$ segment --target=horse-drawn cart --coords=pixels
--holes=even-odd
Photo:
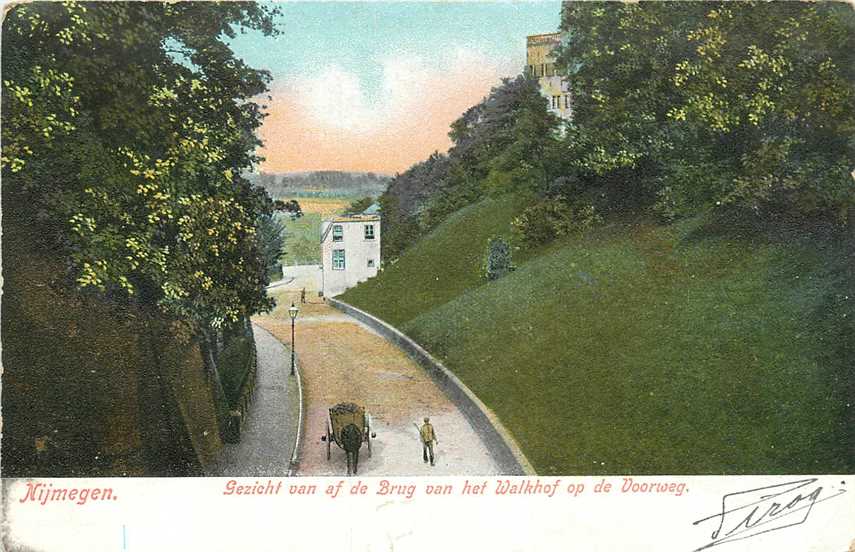
[[[364,408],[353,403],[340,403],[328,409],[326,435],[322,436],[321,440],[326,442],[327,452],[327,460],[331,459],[331,446],[333,442],[345,451],[347,459],[347,474],[357,474],[359,450],[363,442],[367,443],[369,458],[372,454],[372,440],[377,436],[372,431],[370,414]]]

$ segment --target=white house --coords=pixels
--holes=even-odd
[[[342,293],[347,289],[376,275],[380,266],[381,236],[380,216],[372,214],[341,215],[322,222],[321,229],[322,275],[322,289],[324,296],[332,297]]]

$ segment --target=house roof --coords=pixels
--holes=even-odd
[[[336,216],[328,220],[323,221],[326,225],[325,229],[321,237],[321,243],[325,242],[332,229],[334,224],[356,222],[379,222],[381,217],[377,215],[359,214],[350,214],[348,215],[344,215]]]
[[[380,221],[380,216],[375,214],[347,214],[333,217],[327,222],[337,223],[350,222],[365,222]]]

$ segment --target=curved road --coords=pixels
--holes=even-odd
[[[373,456],[369,458],[365,445],[361,450],[358,474],[369,476],[438,475],[496,475],[501,473],[482,441],[465,418],[420,367],[395,346],[356,320],[324,304],[315,295],[303,306],[297,321],[296,347],[301,372],[304,400],[304,431],[297,475],[344,475],[346,471],[344,452],[334,444],[330,462],[326,458],[326,444],[319,438],[325,434],[327,409],[338,402],[353,402],[366,407],[371,414],[377,437],[373,444]],[[284,343],[290,344],[291,332],[287,309],[291,301],[298,299],[298,292],[280,288],[269,292],[278,299],[279,306],[270,315],[257,317],[253,320]],[[416,426],[425,415],[430,417],[438,438],[436,466],[432,467],[422,461],[422,449]]]

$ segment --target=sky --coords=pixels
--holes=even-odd
[[[235,53],[253,67],[270,71],[273,77],[266,118],[260,133],[265,144],[261,169],[266,172],[297,172],[315,170],[371,171],[386,174],[400,173],[437,150],[444,151],[451,145],[447,135],[450,123],[486,95],[503,77],[519,75],[525,64],[526,35],[557,31],[560,17],[559,1],[490,3],[306,2],[278,4],[282,13],[277,19],[282,35],[264,38],[259,32],[240,35],[231,43]]]

